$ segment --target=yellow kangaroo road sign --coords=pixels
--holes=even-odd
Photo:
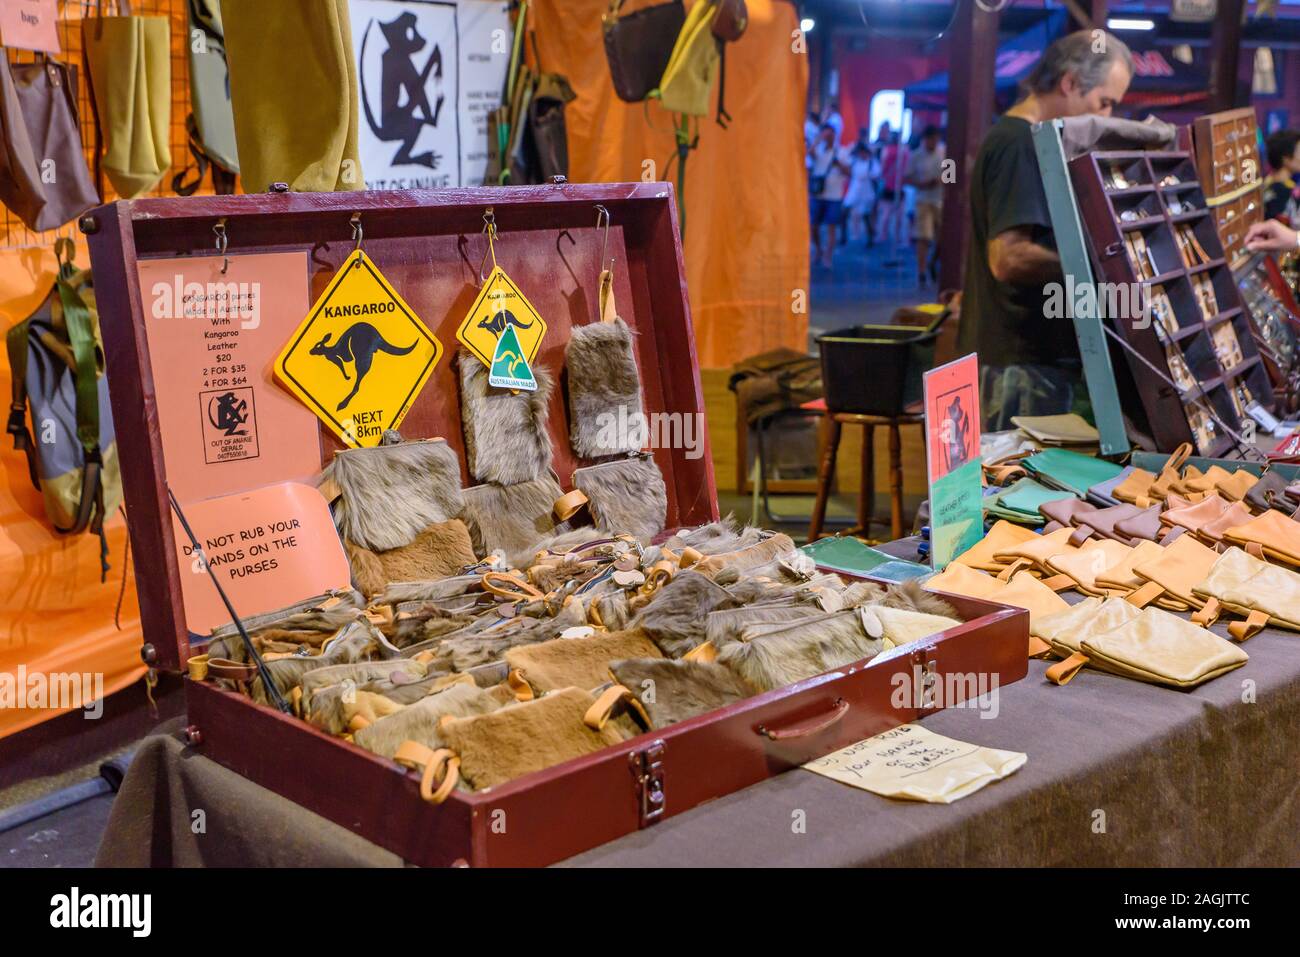
[[[490,369],[493,364],[499,338],[508,326],[513,328],[527,364],[532,367],[548,327],[541,316],[515,284],[498,265],[494,267],[481,292],[458,329],[457,338]]]
[[[444,353],[441,343],[407,305],[360,248],[348,257],[275,361],[275,373],[280,382],[314,411],[344,442],[353,447],[378,446],[384,430],[397,428]]]

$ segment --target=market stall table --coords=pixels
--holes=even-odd
[[[1052,686],[1042,677],[1047,663],[1031,660],[1028,678],[999,690],[997,717],[983,718],[975,708],[949,708],[920,722],[932,731],[985,746],[1028,752],[1028,763],[1014,775],[952,805],[913,804],[885,799],[809,772],[791,771],[570,859],[569,866],[962,866],[1027,865],[1124,866],[1280,866],[1300,864],[1300,771],[1292,743],[1300,738],[1300,634],[1267,629],[1244,645],[1251,659],[1243,668],[1186,693],[1086,670],[1065,687]],[[144,741],[115,802],[97,860],[99,866],[401,866],[400,858],[217,765],[182,744],[174,729]],[[203,810],[204,833],[193,833],[196,810]]]

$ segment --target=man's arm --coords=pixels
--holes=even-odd
[[[997,281],[1019,285],[1030,285],[1058,280],[1062,271],[1059,255],[1053,250],[1042,246],[1032,240],[1030,230],[1026,228],[1013,228],[1000,233],[990,241],[988,251],[988,264],[991,272]]]

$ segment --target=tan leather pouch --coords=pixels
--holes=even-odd
[[[1205,580],[1194,590],[1208,601],[1215,601],[1247,620],[1229,624],[1229,633],[1236,641],[1245,641],[1268,624],[1300,632],[1300,574],[1253,557],[1240,548],[1233,547],[1221,555]]]
[[[1033,530],[1005,520],[998,520],[978,543],[956,558],[954,562],[971,568],[994,572],[1001,572],[1011,562],[995,559],[997,552],[1039,538]]]
[[[1074,587],[1084,595],[1102,597],[1112,597],[1112,592],[1097,583],[1097,577],[1106,570],[1124,560],[1132,550],[1130,546],[1108,539],[1090,541],[1087,546],[1070,552],[1059,553],[1048,558],[1046,563],[1049,571],[1054,575],[1066,575],[1073,581]]]
[[[1223,536],[1225,542],[1238,545],[1256,557],[1272,559],[1293,566],[1300,566],[1300,524],[1278,511],[1271,509],[1251,521],[1225,530]]]
[[[664,655],[641,629],[601,633],[586,638],[562,638],[510,648],[504,654],[513,680],[525,680],[535,694],[540,695],[562,688],[571,687],[592,689],[608,681],[609,665],[615,660],[659,658]]]
[[[1219,517],[1201,526],[1196,532],[1203,541],[1217,545],[1221,543],[1225,532],[1230,528],[1250,522],[1253,516],[1247,505],[1242,501],[1234,501],[1226,507]]]
[[[1216,484],[1216,488],[1225,499],[1234,502],[1243,501],[1246,495],[1254,486],[1259,481],[1259,477],[1245,469],[1239,469],[1234,473]]]
[[[1163,552],[1163,546],[1151,541],[1140,541],[1121,561],[1096,577],[1097,587],[1125,596],[1141,587],[1147,581],[1136,574],[1134,566],[1156,560]],[[1190,608],[1186,603],[1166,594],[1155,599],[1153,603],[1163,608],[1174,611],[1186,611]]]
[[[1176,688],[1191,688],[1245,664],[1249,657],[1240,647],[1185,619],[1156,608],[1145,608],[1137,618],[1108,631],[1086,637],[1081,642],[1082,653],[1088,657],[1088,664],[1135,679]]]
[[[1018,572],[1005,582],[989,574],[951,563],[945,571],[929,579],[924,586],[929,590],[983,599],[1026,609],[1030,614],[1031,625],[1036,618],[1053,614],[1068,608],[1068,603],[1049,587],[1026,571]]]
[[[1202,527],[1220,518],[1230,504],[1215,493],[1210,493],[1200,501],[1190,505],[1167,509],[1160,517],[1162,524],[1172,527],[1183,527],[1195,533]]]
[[[1135,468],[1113,491],[1114,497],[1122,502],[1136,505],[1141,508],[1148,508],[1156,501],[1151,492],[1152,487],[1158,477],[1149,471]]]
[[[1078,549],[1069,543],[1074,530],[1070,528],[1062,528],[1056,531],[1042,535],[1034,535],[1032,540],[1024,541],[996,552],[994,558],[1003,565],[1002,576],[1007,581],[1014,573],[1022,568],[1031,568],[1041,573],[1049,573],[1045,560],[1053,555]]]
[[[1206,603],[1192,592],[1194,587],[1205,579],[1218,557],[1214,551],[1190,535],[1184,535],[1163,549],[1162,554],[1151,561],[1134,566],[1134,572],[1146,582],[1126,599],[1140,609],[1165,594],[1199,609]]]
[[[1091,635],[1103,633],[1137,617],[1140,611],[1121,599],[1103,599],[1092,597],[1072,606],[1068,610],[1044,619],[1035,626],[1031,622],[1031,633],[1050,644],[1053,650],[1062,660],[1049,667],[1045,675],[1053,684],[1067,684],[1089,660],[1082,650],[1081,640]]]

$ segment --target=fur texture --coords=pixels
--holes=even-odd
[[[444,637],[470,625],[474,619],[472,615],[446,610],[431,603],[423,603],[415,608],[397,612],[392,633],[392,643],[399,648],[406,648],[417,643]]]
[[[587,496],[589,510],[596,527],[609,534],[630,534],[647,543],[663,530],[667,511],[667,495],[663,477],[651,456],[624,459],[575,470],[572,476],[573,485]]]
[[[731,643],[739,640],[744,629],[751,626],[787,623],[816,618],[826,614],[815,605],[792,603],[774,603],[717,610],[708,613],[705,624],[705,638],[719,651]]]
[[[876,615],[883,627],[886,648],[896,648],[930,636],[960,624],[959,620],[952,617],[931,614],[910,609],[885,605],[867,605]]]
[[[405,740],[415,740],[435,750],[446,746],[438,732],[438,723],[446,715],[462,718],[497,710],[501,705],[495,697],[476,686],[456,684],[423,699],[354,733],[353,740],[358,746],[391,759]]]
[[[743,630],[739,639],[718,651],[718,662],[730,668],[750,684],[764,692],[864,659],[870,659],[884,650],[883,639],[871,639],[865,632],[856,611],[845,611],[783,624],[752,626]]]
[[[455,452],[441,438],[386,446],[341,450],[322,474],[321,482],[332,481],[342,493],[333,508],[335,523],[343,539],[374,551],[384,551],[410,544],[428,525],[454,519],[462,510],[460,465]]]
[[[660,651],[641,630],[635,629],[629,631],[605,632],[588,638],[558,639],[509,649],[505,654],[507,665],[513,670],[518,670],[535,692],[548,692],[567,687],[593,689],[608,680],[610,661],[629,658],[661,658]]]
[[[635,624],[651,638],[664,654],[672,658],[681,658],[704,641],[708,613],[717,609],[735,606],[736,602],[732,595],[706,577],[691,570],[678,573],[670,582],[657,592],[635,620]]]
[[[382,593],[390,581],[402,582],[439,580],[456,575],[465,567],[475,564],[476,560],[466,525],[457,518],[446,522],[431,524],[420,532],[409,545],[382,552],[374,552],[352,542],[345,542],[355,584],[364,593],[372,596]]]
[[[331,634],[361,615],[366,604],[363,596],[355,590],[348,589],[330,592],[301,601],[283,608],[241,619],[251,638],[268,629],[314,631]],[[211,633],[214,640],[234,638],[233,644],[243,647],[236,626],[232,623],[215,628]]]
[[[765,533],[761,529],[753,527],[739,528],[735,518],[730,515],[720,521],[707,524],[691,530],[680,531],[666,542],[666,546],[677,553],[689,546],[707,556],[736,551],[758,543]]]
[[[612,416],[618,422],[621,409],[626,420],[635,421],[632,417],[642,414],[642,399],[640,379],[634,356],[631,331],[620,317],[611,323],[597,323],[573,327],[566,351],[570,416],[570,439],[573,450],[580,457],[591,459],[639,450],[639,443],[628,445],[627,435],[618,435],[602,428],[606,421],[602,416]]]
[[[502,553],[514,564],[513,558],[520,557],[530,560],[541,541],[556,534],[570,531],[567,523],[557,525],[552,513],[554,504],[564,493],[551,473],[537,479],[510,486],[483,484],[465,490],[462,518],[469,529],[474,551],[480,558],[496,551]]]
[[[551,467],[552,444],[548,429],[548,404],[553,382],[548,372],[538,365],[533,368],[538,387],[536,391],[515,393],[489,386],[487,366],[465,350],[461,350],[458,359],[461,382],[461,407],[469,472],[480,482],[511,486],[541,479]]]
[[[397,657],[397,652],[371,622],[363,617],[347,625],[328,641],[320,655],[309,657],[294,656],[266,662],[267,669],[278,690],[285,695],[294,687],[299,685],[308,672],[333,665],[354,663],[373,658]],[[260,676],[252,683],[251,696],[260,703],[266,703],[267,697]]]
[[[553,618],[534,619],[521,616],[489,629],[471,627],[448,637],[407,647],[403,653],[409,657],[425,650],[432,651],[435,657],[430,666],[438,670],[464,671],[501,660],[509,648],[550,640],[566,628],[584,624],[586,619],[581,603],[575,601],[568,604]]]
[[[743,577],[726,586],[730,594],[741,604],[797,603],[815,605],[825,611],[839,610],[841,603],[839,596],[844,590],[843,582],[835,575],[816,575],[805,582],[777,581],[764,581],[751,577]],[[729,568],[713,579],[720,584],[719,577],[725,581]]]
[[[712,555],[692,566],[694,570],[712,578],[724,569],[742,573],[777,560],[783,554],[794,549],[793,540],[785,534],[779,533],[756,544],[734,551]]]
[[[869,603],[880,604],[888,607],[920,612],[925,614],[957,619],[957,613],[951,604],[926,589],[915,580],[885,586],[869,581],[857,581],[847,587],[841,596],[844,608],[850,608]]]
[[[589,692],[575,688],[565,688],[528,702],[512,705],[474,717],[451,719],[440,728],[442,739],[461,759],[460,774],[475,790],[502,784],[521,776],[619,743],[625,738],[613,721],[599,731],[589,728],[582,719],[595,700]]]
[[[637,659],[612,662],[610,669],[615,678],[640,698],[656,729],[720,708],[758,693],[737,674],[721,664],[665,659]]]
[[[373,604],[383,604],[396,605],[406,602],[417,601],[438,601],[463,596],[467,594],[481,592],[482,574],[472,574],[428,582],[392,582],[377,596],[373,599]]]
[[[543,539],[530,548],[505,555],[506,560],[513,568],[525,569],[531,565],[537,552],[544,551],[561,554],[594,541],[609,538],[608,534],[602,530],[593,526],[582,526],[568,531],[558,533]]]

